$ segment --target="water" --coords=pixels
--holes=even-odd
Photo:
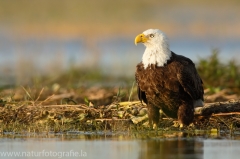
[[[116,37],[93,40],[73,39],[59,39],[53,38],[39,39],[33,38],[20,40],[12,38],[8,35],[1,32],[0,37],[0,85],[9,85],[17,83],[20,84],[25,82],[32,77],[38,77],[44,74],[50,75],[57,74],[73,66],[84,68],[90,68],[93,70],[96,68],[100,68],[102,74],[109,74],[113,76],[125,76],[134,78],[135,67],[140,61],[145,48],[142,44],[135,46],[134,43],[134,37]],[[212,49],[218,48],[220,52],[220,60],[227,62],[233,59],[239,63],[240,44],[240,40],[235,38],[217,39],[218,38],[207,37],[199,39],[192,37],[171,37],[169,41],[171,50],[178,54],[188,57],[196,63],[201,58],[206,58],[211,55]]]
[[[13,40],[0,36],[0,67],[7,67],[14,72],[19,71],[21,65],[33,65],[33,67],[41,71],[46,72],[53,68],[65,69],[72,65],[93,67],[96,66],[100,66],[104,73],[132,75],[135,69],[136,64],[141,61],[141,58],[145,48],[142,44],[135,46],[132,38],[113,38],[87,42],[81,39],[74,39],[64,40],[51,38],[42,40],[40,39],[27,39],[20,41]],[[240,40],[236,39],[197,39],[190,37],[180,38],[174,36],[170,42],[170,46],[171,50],[178,54],[186,56],[193,60],[195,62],[197,62],[199,58],[205,58],[211,55],[212,49],[218,48],[220,52],[220,58],[225,61],[233,59],[239,60],[240,46]]]
[[[33,158],[37,157],[42,158],[61,158],[65,159],[70,158],[84,158],[95,159],[99,158],[110,159],[112,158],[117,159],[159,159],[157,158],[166,159],[173,159],[177,158],[182,159],[224,159],[228,158],[235,159],[239,158],[240,141],[235,138],[210,136],[204,135],[196,135],[184,134],[180,132],[175,133],[158,135],[149,137],[138,136],[137,134],[130,136],[126,134],[115,135],[107,134],[109,135],[104,134],[96,135],[92,134],[70,135],[51,136],[20,137],[4,137],[0,138],[0,154],[1,158],[13,159],[18,158]]]

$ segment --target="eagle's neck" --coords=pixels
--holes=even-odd
[[[172,55],[167,43],[162,43],[162,45],[154,46],[152,46],[146,45],[146,49],[144,53],[142,58],[142,62],[143,64],[145,69],[150,65],[152,64],[156,65],[160,67],[164,66],[171,57]]]

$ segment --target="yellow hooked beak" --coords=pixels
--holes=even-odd
[[[135,45],[137,45],[137,43],[142,42],[143,43],[147,41],[148,39],[144,34],[140,34],[136,36],[135,41]]]

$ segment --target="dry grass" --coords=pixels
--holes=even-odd
[[[14,133],[47,133],[51,132],[58,133],[67,133],[73,131],[107,131],[118,132],[129,131],[133,132],[138,131],[140,132],[149,130],[148,125],[147,106],[137,101],[128,101],[129,96],[123,97],[124,92],[132,95],[131,99],[136,100],[136,93],[134,89],[130,90],[120,90],[116,89],[110,94],[109,89],[99,88],[95,88],[94,91],[89,91],[89,94],[82,94],[73,90],[66,90],[62,91],[50,90],[46,88],[38,89],[19,87],[12,90],[8,89],[3,90],[1,94],[2,97],[0,101],[0,124],[1,122],[0,132],[5,133],[11,132]],[[210,117],[196,117],[193,127],[186,128],[186,131],[214,131],[234,134],[234,132],[239,132],[240,120],[239,113],[221,113],[219,114],[215,114]],[[164,131],[176,131],[180,130],[172,125],[176,122],[172,119],[166,118],[162,113],[162,118],[159,126],[159,130]],[[97,96],[97,98],[92,98],[94,92]],[[218,94],[224,98],[225,94]],[[104,104],[108,98],[109,102]],[[88,92],[87,88],[86,90],[81,92]]]

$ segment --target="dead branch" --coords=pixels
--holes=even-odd
[[[240,112],[240,102],[239,100],[235,101],[235,100],[233,101],[224,102],[208,103],[203,106],[205,107],[199,107],[195,108],[195,113],[196,115],[205,116],[210,116],[214,114],[219,114],[223,115],[223,113],[228,113],[228,116],[230,113],[235,114],[234,112]],[[236,113],[238,114],[240,113]]]

